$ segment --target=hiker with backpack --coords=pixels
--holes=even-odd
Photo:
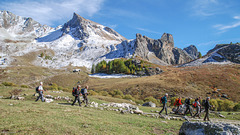
[[[210,102],[209,104],[210,97],[207,97],[205,102],[204,105],[206,114],[205,115],[204,120],[205,122],[207,118],[208,121],[210,121],[209,118],[209,110],[211,107]]]
[[[196,109],[196,112],[194,116],[193,117],[194,119],[197,115],[198,116],[200,120],[200,108],[201,106],[199,102],[199,98],[197,98],[194,103],[193,105]]]
[[[162,112],[165,108],[166,114],[167,115],[168,115],[167,112],[167,101],[168,93],[166,93],[164,97],[161,98],[161,103],[162,101],[163,107],[162,109],[159,113],[160,116]]]
[[[87,99],[88,94],[87,89],[88,91],[88,86],[86,84],[85,88],[81,89],[81,93],[83,96],[83,100],[84,98],[83,102],[85,103],[85,107],[87,107],[88,103],[88,97]]]
[[[191,97],[190,97],[186,99],[185,102],[186,109],[184,113],[185,116],[188,112],[188,110],[191,116],[192,116],[191,103]]]
[[[181,97],[180,97],[176,99],[174,105],[175,106],[177,106],[177,108],[175,112],[175,114],[177,114],[180,108],[180,105],[182,105],[181,101]]]
[[[72,107],[76,102],[77,100],[78,102],[80,107],[81,107],[81,103],[79,95],[83,95],[80,93],[80,89],[81,87],[82,86],[78,85],[77,88],[73,88],[72,94],[75,98],[75,99],[72,104]]]
[[[40,84],[37,88],[36,86],[36,93],[40,94],[39,95],[35,101],[36,103],[41,97],[41,101],[44,102],[44,98],[43,93],[44,89],[43,88],[43,82],[40,82]],[[45,91],[46,91],[46,90],[45,89]]]

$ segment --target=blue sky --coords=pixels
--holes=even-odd
[[[240,0],[0,0],[0,10],[7,10],[14,13],[14,14],[26,17],[31,17],[42,24],[46,24],[53,27],[63,24],[72,18],[73,12],[75,12],[88,19],[112,28],[128,39],[134,39],[136,34],[139,33],[148,37],[156,39],[159,39],[163,33],[169,33],[173,35],[175,46],[179,48],[183,48],[192,44],[196,46],[203,55],[209,50],[213,48],[216,44],[221,43],[240,42]]]

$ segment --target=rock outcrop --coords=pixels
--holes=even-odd
[[[187,52],[181,49],[174,47],[174,43],[173,36],[170,34],[164,33],[161,38],[162,39],[157,39],[157,40],[149,38],[140,34],[136,34],[135,51],[135,55],[142,57],[144,59],[151,61],[151,57],[148,55],[154,55],[158,58],[160,62],[172,65],[178,64],[182,64],[190,61],[194,59],[195,59],[195,57],[191,57]],[[188,52],[192,53],[195,51],[190,51]]]
[[[218,123],[200,122],[184,122],[181,127],[179,133],[179,135],[219,135],[217,134],[226,135],[236,135],[240,134],[240,126],[233,125],[231,124],[222,123]]]
[[[8,11],[0,11],[0,28],[2,28],[6,29],[9,33],[13,33],[17,35],[26,35],[31,36],[34,38],[42,36],[48,32],[54,28],[52,28],[46,25],[42,25],[39,23],[35,21],[31,18],[29,18],[18,16]]]
[[[110,40],[114,40],[121,41],[126,40],[125,38],[118,33],[112,29],[108,27],[106,27],[97,23],[86,19],[75,13],[74,12],[73,17],[71,20],[64,24],[63,28],[61,30],[63,31],[63,35],[66,34],[70,34],[76,38],[82,40],[89,38],[92,35],[96,35],[102,37],[103,39]]]
[[[185,51],[193,58],[191,59],[197,59],[199,57],[200,51],[199,53],[195,45],[190,45],[190,46],[183,49]]]

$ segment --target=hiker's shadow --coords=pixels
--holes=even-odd
[[[60,105],[73,105],[70,103],[57,103]]]

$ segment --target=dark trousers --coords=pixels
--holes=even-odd
[[[198,116],[200,119],[200,106],[197,106],[196,111],[197,111],[195,115],[192,117],[194,117]]]
[[[79,96],[75,96],[75,99],[72,104],[73,106],[76,102],[77,100],[79,104],[79,106],[81,106],[81,102],[80,101]]]
[[[88,105],[88,101],[87,94],[84,94],[83,97],[85,105]]]
[[[163,103],[163,107],[161,111],[159,113],[160,115],[165,108],[166,114],[167,116],[167,104],[165,103]]]
[[[192,117],[192,111],[190,105],[186,105],[186,109],[184,114],[185,116],[188,112],[189,110],[189,112]]]
[[[43,92],[39,92],[39,96],[37,97],[36,102],[41,98],[41,101],[44,102]]]
[[[208,121],[210,121],[209,118],[209,110],[207,109],[205,109],[206,115],[205,113],[204,122],[207,118]]]

